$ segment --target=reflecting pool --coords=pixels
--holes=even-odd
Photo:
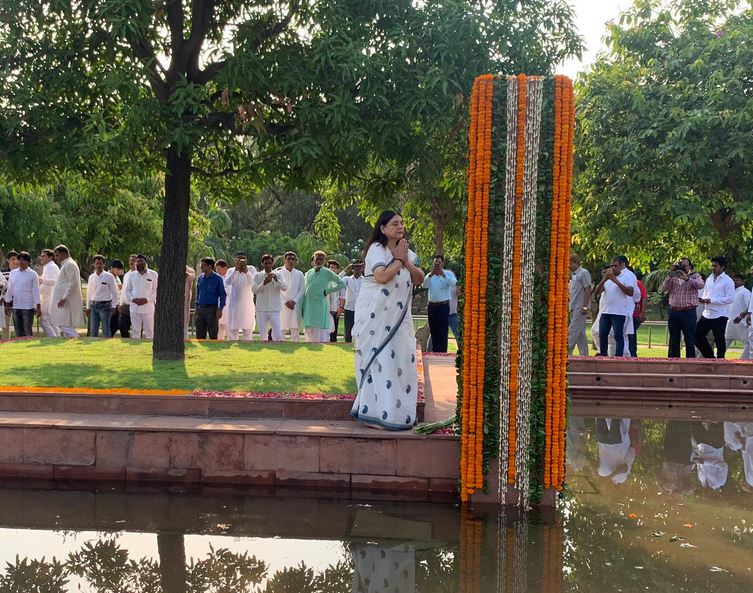
[[[562,592],[625,592],[653,591],[749,593],[753,590],[753,418],[705,420],[655,420],[634,418],[571,418],[568,430],[568,493],[556,513],[539,512],[524,516],[482,508],[464,514],[454,505],[367,501],[239,495],[232,492],[96,489],[56,484],[6,484],[0,488],[0,592],[148,592],[297,593]]]

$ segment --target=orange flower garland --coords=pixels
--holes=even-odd
[[[463,396],[461,411],[461,499],[467,501],[475,489],[483,486],[483,394],[485,363],[485,346],[488,221],[489,190],[491,178],[491,129],[493,76],[487,75],[476,79],[471,99],[471,122],[469,140],[468,219],[466,229],[466,277],[470,279],[465,288],[465,303],[464,330],[465,341],[463,374],[462,378]]]
[[[467,508],[463,507],[461,511],[460,538],[460,566],[459,571],[460,583],[459,592],[464,593],[481,593],[481,566],[482,534],[483,524],[478,518],[474,517]]]
[[[551,246],[549,268],[549,312],[547,332],[549,347],[546,366],[547,373],[544,476],[544,487],[561,490],[564,480],[565,419],[566,415],[567,307],[567,264],[569,256],[570,232],[570,199],[572,184],[574,117],[572,84],[566,77],[556,76],[554,106],[555,112],[553,164],[553,196],[550,241]]]

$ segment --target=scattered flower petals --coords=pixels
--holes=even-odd
[[[352,401],[356,399],[356,394],[337,394],[315,393],[296,393],[274,392],[245,392],[223,391],[194,390],[191,395],[202,397],[233,398],[262,399],[294,399],[316,401],[332,401],[343,400]]]

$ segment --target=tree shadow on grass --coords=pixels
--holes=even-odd
[[[184,361],[152,361],[151,371],[134,369],[118,370],[117,362],[96,364],[88,361],[80,363],[75,362],[27,364],[9,369],[0,374],[0,385],[85,388],[102,389],[114,388],[133,389],[177,389],[184,390],[272,392],[303,393],[355,393],[355,378],[350,375],[341,379],[324,379],[321,373],[296,370],[281,372],[268,372],[227,368],[219,370],[208,365],[206,374],[190,376]]]

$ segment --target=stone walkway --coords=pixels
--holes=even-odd
[[[446,420],[455,414],[457,395],[457,373],[455,356],[433,356],[428,353],[424,353],[425,380],[426,394],[425,422],[434,422]]]

